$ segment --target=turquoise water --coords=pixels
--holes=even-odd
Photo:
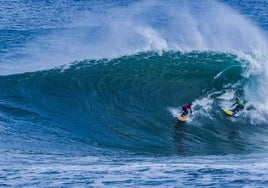
[[[263,1],[199,1],[169,1],[164,4],[160,1],[105,1],[65,1],[55,2],[5,1],[0,6],[0,52],[1,56],[0,65],[0,157],[0,186],[7,187],[127,187],[194,187],[204,186],[209,187],[264,187],[267,183],[267,101],[267,3]],[[232,105],[237,96],[246,102],[245,109],[235,117],[226,116],[223,111]],[[180,113],[182,105],[187,102],[193,102],[193,113],[186,123],[177,122],[177,117]]]

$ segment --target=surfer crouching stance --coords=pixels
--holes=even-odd
[[[192,112],[191,105],[193,104],[189,103],[186,103],[188,104],[184,104],[182,107],[182,114],[181,115],[182,117],[188,114],[188,110],[189,108],[192,115]]]
[[[235,109],[232,111],[235,113],[243,109],[244,108],[244,104],[243,101],[239,100],[239,98],[236,98],[236,100],[234,104],[232,104],[232,106],[236,105]]]

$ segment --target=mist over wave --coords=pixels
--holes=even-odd
[[[67,10],[66,15],[71,17],[68,23],[56,23],[52,28],[48,28],[46,24],[41,26],[37,25],[24,34],[33,35],[32,40],[26,42],[26,45],[19,48],[19,53],[15,67],[12,62],[5,63],[5,58],[1,64],[1,74],[7,74],[51,68],[78,60],[91,59],[107,58],[147,51],[155,50],[161,53],[162,50],[168,50],[191,51],[195,50],[202,51],[210,51],[231,52],[237,54],[245,54],[258,60],[262,60],[267,53],[267,40],[259,28],[229,7],[215,1],[192,2],[178,1],[168,1],[163,5],[161,1],[141,1],[134,3],[127,2],[125,6],[117,7],[112,6],[102,11],[103,4],[98,5],[92,5],[92,9],[82,9],[76,16],[72,10]],[[14,32],[19,31],[24,28],[14,25]],[[34,36],[34,33],[41,29],[43,34],[39,36]],[[80,4],[78,2],[74,7],[78,9]],[[43,10],[33,7],[36,12]],[[42,19],[42,17],[29,18],[32,19]],[[10,26],[6,26],[8,30]]]

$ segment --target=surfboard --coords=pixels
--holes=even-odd
[[[187,116],[183,116],[183,118],[180,114],[178,117],[179,122],[180,121],[183,122],[187,121]]]
[[[224,111],[227,115],[232,116],[233,115],[233,111],[226,109],[228,110],[224,110]]]

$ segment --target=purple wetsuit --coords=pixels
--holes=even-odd
[[[191,105],[189,104],[185,104],[182,106],[182,110],[185,110],[190,109],[191,111]]]
[[[182,112],[183,110],[182,116],[187,115],[188,114],[188,110],[186,109],[190,109],[191,113],[192,112],[191,105],[189,104],[184,104],[182,107]]]

